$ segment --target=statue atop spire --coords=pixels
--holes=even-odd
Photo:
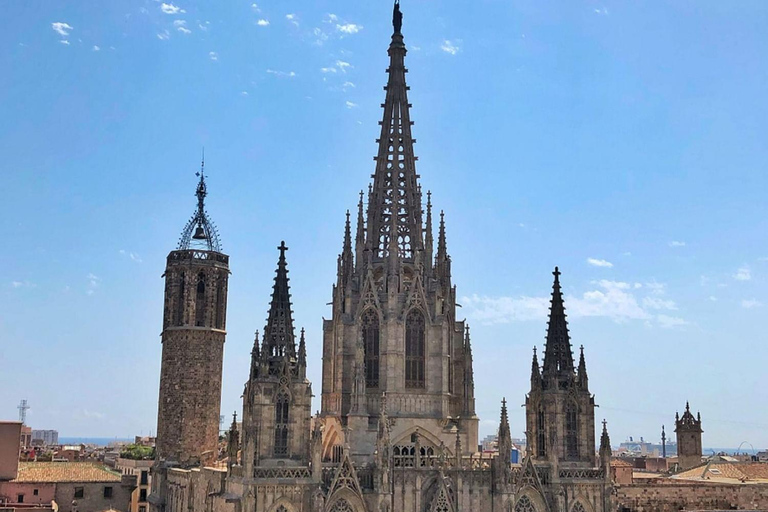
[[[400,0],[395,0],[393,10],[393,21],[394,33],[398,34],[401,33],[402,23],[402,18],[403,16],[400,10]]]
[[[207,195],[207,186],[205,181],[204,164],[204,149],[203,153],[200,171],[195,174],[199,179],[195,194],[197,198],[197,208],[191,219],[187,223],[182,233],[177,250],[200,249],[215,252],[221,252],[221,249],[218,231],[205,210],[205,198]]]

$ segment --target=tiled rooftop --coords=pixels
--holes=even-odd
[[[744,482],[768,482],[768,463],[748,462],[720,462],[696,467],[680,473],[674,476],[675,479],[698,480],[706,480],[719,481],[732,480]]]
[[[20,462],[17,478],[13,481],[20,482],[48,483],[65,482],[120,482],[121,475],[101,465],[88,462]]]

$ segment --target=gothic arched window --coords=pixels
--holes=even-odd
[[[342,498],[335,502],[335,503],[331,509],[331,512],[356,512],[352,507],[347,500]]]
[[[216,313],[216,318],[215,327],[218,329],[224,329],[224,304],[225,300],[224,287],[224,280],[220,277],[217,283]]]
[[[288,442],[289,420],[289,409],[290,405],[289,398],[286,394],[282,393],[278,395],[275,404],[275,419],[274,442],[274,456],[277,458],[283,458],[288,456]]]
[[[576,502],[572,509],[572,512],[585,512],[585,509],[581,502]]]
[[[195,306],[196,310],[195,323],[196,326],[203,326],[205,322],[205,290],[206,292],[205,277],[201,272],[198,276],[198,281],[196,291],[196,297]]]
[[[565,454],[567,459],[578,459],[579,455],[578,450],[578,422],[577,405],[573,402],[569,400],[565,406]]]
[[[536,512],[536,508],[531,501],[526,495],[522,495],[519,499],[515,505],[514,512]]]
[[[425,319],[423,313],[417,309],[412,309],[408,314],[406,318],[405,357],[405,384],[406,388],[425,388]]]
[[[378,315],[374,309],[369,309],[361,316],[361,333],[365,356],[365,376],[367,388],[378,388],[379,384],[379,371],[380,331]]]
[[[537,413],[536,423],[537,441],[537,457],[546,457],[546,438],[545,417],[545,413],[543,407],[539,405]]]
[[[179,281],[177,299],[176,309],[175,314],[174,325],[179,326],[184,325],[185,289],[185,274],[182,272],[179,277]]]

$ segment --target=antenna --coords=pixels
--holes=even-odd
[[[18,407],[19,411],[19,420],[24,426],[26,423],[26,412],[31,408],[29,407],[27,399],[22,399]]]

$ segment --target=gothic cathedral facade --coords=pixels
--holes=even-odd
[[[323,322],[321,411],[311,416],[312,386],[306,375],[308,363],[304,330],[295,339],[285,242],[281,242],[267,324],[254,341],[240,424],[233,418],[224,459],[217,452],[229,258],[221,252],[216,229],[205,211],[206,181],[200,172],[197,209],[167,261],[157,453],[150,503],[156,512],[596,512],[611,510],[610,444],[605,423],[598,454],[595,449],[594,397],[589,390],[583,347],[575,365],[560,286],[560,271],[555,269],[550,317],[542,368],[534,350],[530,389],[525,398],[527,449],[522,464],[510,464],[512,444],[506,401],[502,402],[498,434],[499,455],[491,457],[479,453],[470,327],[456,316],[456,289],[452,281],[444,214],[440,211],[435,242],[431,193],[423,194],[415,164],[400,7],[395,1],[386,93],[373,181],[357,203],[355,234],[348,211],[332,300],[332,317]]]

